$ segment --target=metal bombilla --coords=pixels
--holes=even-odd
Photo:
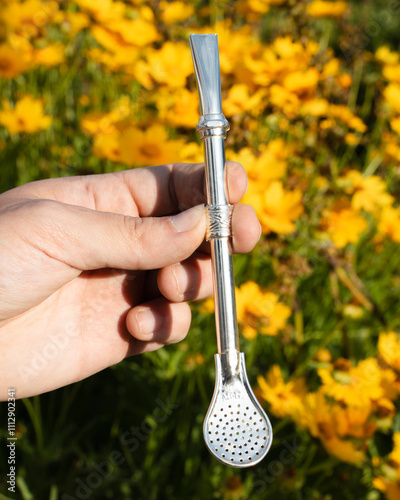
[[[189,35],[200,99],[201,115],[197,128],[204,145],[207,198],[207,228],[206,239],[210,242],[213,272],[216,332],[218,352],[215,356],[216,376],[214,394],[203,425],[203,433],[206,445],[211,453],[224,464],[234,467],[248,467],[256,464],[264,458],[270,448],[272,440],[272,428],[269,420],[255,396],[247,379],[244,353],[240,353],[236,309],[233,264],[230,247],[232,207],[227,202],[224,179],[225,159],[224,141],[229,129],[229,124],[222,112],[218,42],[217,35],[213,34]]]

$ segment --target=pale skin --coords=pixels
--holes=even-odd
[[[185,338],[191,322],[191,312],[187,301],[203,299],[213,294],[209,245],[204,241],[206,225],[204,207],[204,164],[171,164],[109,174],[45,180],[27,184],[0,195],[0,400],[7,399],[7,388],[15,388],[17,398],[40,394],[81,380],[119,362],[129,356],[156,350]],[[227,161],[225,182],[228,200],[234,207],[232,221],[232,249],[236,254],[252,251],[262,232],[253,208],[238,203],[246,190],[247,180],[243,166]]]

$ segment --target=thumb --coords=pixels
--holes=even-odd
[[[133,217],[107,212],[102,212],[81,207],[47,200],[41,200],[44,218],[36,216],[36,224],[40,223],[43,250],[50,256],[80,270],[98,269],[107,267],[134,270],[145,270],[161,268],[188,258],[198,247],[204,239],[206,227],[206,221],[204,205],[196,206],[176,215],[163,217]]]

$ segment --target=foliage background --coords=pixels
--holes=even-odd
[[[400,290],[400,214],[398,209],[400,142],[400,70],[399,61],[400,5],[397,1],[321,2],[269,0],[166,2],[140,2],[7,0],[2,2],[0,43],[0,119],[1,191],[41,178],[109,172],[171,161],[202,161],[202,150],[196,135],[197,97],[187,35],[198,31],[219,33],[224,107],[232,128],[227,141],[228,157],[244,162],[251,180],[246,201],[255,206],[263,227],[263,236],[253,254],[235,257],[239,318],[250,379],[270,415],[276,436],[268,458],[255,468],[242,471],[226,468],[208,455],[202,440],[202,421],[213,393],[215,340],[212,304],[193,304],[193,323],[187,340],[154,353],[130,359],[80,383],[18,403],[18,495],[8,494],[5,475],[0,478],[0,498],[43,499],[91,498],[146,499],[361,499],[399,498],[400,459],[396,431],[400,431],[398,378],[400,362],[398,301]],[[136,441],[127,444],[120,436],[136,433]],[[0,422],[6,422],[5,404],[0,406]],[[1,453],[0,468],[7,471],[5,454]],[[5,440],[5,424],[0,435]]]

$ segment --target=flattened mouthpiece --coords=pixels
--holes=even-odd
[[[190,35],[189,38],[198,86],[200,101],[202,115],[217,114],[222,114],[221,97],[221,89],[218,44],[218,39],[216,34],[199,34],[197,35]]]

